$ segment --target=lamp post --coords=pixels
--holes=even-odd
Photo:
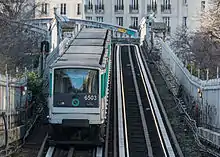
[[[203,110],[203,93],[201,88],[198,88],[198,95],[201,100],[201,109],[200,114],[201,118],[200,119],[202,124],[203,122],[203,113],[204,115]]]
[[[155,17],[155,13],[154,12],[152,13],[148,16],[146,18],[147,27],[146,28],[146,40],[148,43],[150,40],[152,45],[153,43],[153,37],[152,24],[154,21]],[[152,46],[153,48],[153,45]]]

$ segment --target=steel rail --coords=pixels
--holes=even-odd
[[[47,152],[45,157],[52,157],[55,150],[55,147],[49,147],[48,151]]]
[[[160,137],[161,143],[165,153],[165,146],[169,156],[171,157],[175,157],[175,153],[174,152],[171,144],[166,130],[161,116],[160,113],[159,109],[157,105],[155,97],[152,89],[148,78],[147,75],[142,59],[140,55],[140,54],[137,44],[136,47],[136,52],[138,53],[135,53],[138,63],[139,68],[141,72],[141,76],[144,83],[144,85],[146,92],[148,98],[153,112],[152,113],[154,116],[159,137]],[[160,132],[161,129],[161,134]],[[164,140],[164,142],[162,141]],[[163,140],[162,139],[163,137]]]
[[[148,152],[148,156],[151,157],[153,157],[153,153],[152,148],[150,141],[149,133],[148,132],[148,128],[147,126],[145,117],[144,112],[143,106],[140,94],[138,85],[137,81],[136,74],[134,67],[134,63],[133,63],[131,54],[130,45],[128,51],[129,54],[129,58],[131,65],[132,74],[135,88],[137,98],[138,102],[139,110],[140,111],[142,124],[144,131],[145,140]]]
[[[121,69],[120,75],[122,94],[122,100],[123,112],[124,124],[125,128],[123,129],[125,129],[124,133],[125,135],[125,139],[126,151],[127,157],[129,157],[129,151],[128,136],[127,122],[126,115],[125,100],[124,88],[123,73]],[[117,57],[120,57],[120,61],[122,61],[121,54],[120,52],[120,55]],[[122,62],[120,62],[120,67],[122,70]]]
[[[123,112],[122,101],[121,96],[122,98],[121,92],[122,94],[121,88],[121,84],[120,79],[118,79],[120,81],[118,82],[117,80],[117,90],[118,106],[118,133],[119,137],[118,135],[119,147],[119,157],[125,157],[126,155],[125,151],[124,136],[124,128],[123,123],[124,125],[123,118]],[[120,78],[120,70],[121,72],[120,65],[119,50],[119,46],[117,45],[118,47],[116,55],[117,55],[116,60],[117,64],[116,62],[117,70],[117,76],[116,74],[117,78],[119,78]]]

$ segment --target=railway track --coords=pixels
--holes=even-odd
[[[147,83],[147,76],[142,60],[138,51],[138,47],[134,45],[119,45],[115,51],[112,56],[112,64],[111,85],[110,99],[107,119],[106,139],[105,146],[84,147],[71,144],[59,145],[51,146],[44,151],[43,156],[50,157],[56,157],[60,156],[65,157],[72,157],[76,156],[85,157],[137,157],[141,156],[158,157],[173,157],[175,156],[165,129],[163,125],[163,121],[161,117],[158,109],[155,105],[155,99],[152,95],[153,92],[150,89],[149,80]]]
[[[161,123],[163,123],[160,116],[158,112],[153,105],[152,95],[150,95],[150,91],[148,89],[149,84],[147,84],[146,79],[146,73],[141,65],[142,64],[141,58],[138,54],[137,47],[134,45],[121,45],[119,50],[120,52],[120,57],[118,65],[121,70],[120,77],[122,98],[122,102],[124,126],[123,125],[124,133],[124,139],[125,141],[124,146],[125,152],[124,152],[127,157],[145,156],[156,157],[162,157],[175,156],[164,127]]]
[[[112,55],[112,68],[110,88],[110,99],[108,111],[107,122],[106,140],[105,143],[105,157],[116,157],[118,152],[118,140],[117,142],[118,137],[118,133],[117,129],[118,125],[117,120],[117,110],[117,93],[116,82],[117,78],[116,73],[116,67],[115,60],[116,62],[116,57],[115,52],[116,54],[116,50],[114,47],[114,52]]]
[[[74,156],[81,157],[102,157],[103,155],[103,148],[101,147],[92,148],[88,149],[83,149],[75,148],[74,146],[70,147],[52,147],[54,146],[50,147],[49,148],[47,152],[45,157],[76,157]]]

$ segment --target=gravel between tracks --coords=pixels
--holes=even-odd
[[[212,156],[206,153],[200,151],[199,147],[196,144],[194,140],[193,134],[183,121],[183,118],[176,107],[176,105],[172,94],[168,88],[165,81],[160,73],[154,64],[148,62],[148,66],[150,70],[155,84],[163,104],[171,124],[181,148],[184,155],[184,156],[189,157],[212,157]],[[152,58],[148,58],[149,60]]]
[[[17,150],[19,151],[12,156],[14,157],[37,157],[38,152],[40,148],[45,136],[46,136],[47,130],[47,126],[41,124],[41,122],[37,122],[37,123],[33,129],[30,133],[30,135],[26,141],[25,145],[19,150]]]

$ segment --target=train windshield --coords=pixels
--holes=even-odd
[[[68,93],[77,93],[98,94],[98,70],[77,68],[68,68],[64,69],[55,69],[54,74],[54,92],[55,94]]]

